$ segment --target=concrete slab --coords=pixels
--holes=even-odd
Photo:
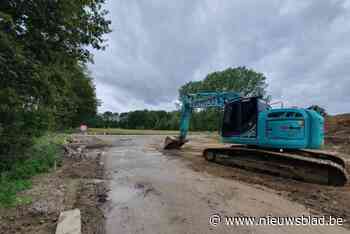
[[[81,214],[79,209],[76,209],[72,210],[61,212],[56,230],[56,234],[81,234]]]

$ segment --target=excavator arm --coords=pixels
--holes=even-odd
[[[237,93],[233,92],[200,92],[198,93],[184,95],[181,99],[182,106],[181,108],[180,131],[179,137],[167,137],[165,140],[164,149],[175,149],[179,148],[188,141],[186,138],[189,128],[191,116],[193,109],[215,107],[219,108],[224,107],[226,103],[236,101],[243,98]]]

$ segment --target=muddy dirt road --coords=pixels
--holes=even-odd
[[[113,147],[109,148],[105,155],[107,176],[110,180],[109,202],[105,206],[107,233],[113,234],[119,233],[267,233],[350,233],[348,229],[338,226],[263,226],[243,225],[227,226],[224,219],[215,227],[209,224],[209,217],[215,213],[223,216],[281,217],[310,215],[310,210],[299,202],[294,202],[284,196],[282,192],[272,189],[267,186],[255,183],[243,182],[239,178],[216,175],[211,171],[216,169],[232,171],[222,166],[210,165],[196,153],[195,140],[188,144],[183,151],[162,152],[159,147],[165,136],[100,136],[103,140],[112,143]],[[192,164],[199,161],[201,166],[197,167]]]

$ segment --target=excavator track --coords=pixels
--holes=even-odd
[[[243,146],[231,146],[233,147],[221,148],[209,148],[204,150],[203,155],[206,160],[234,166],[242,168],[266,173],[308,182],[327,185],[338,186],[344,186],[347,182],[348,176],[345,167],[345,161],[339,157],[323,152],[317,152],[306,150],[297,150],[282,152],[257,148],[251,148]]]

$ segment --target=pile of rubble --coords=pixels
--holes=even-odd
[[[81,136],[77,137],[73,137],[68,140],[67,144],[64,145],[65,155],[65,157],[74,159],[79,160],[94,159],[98,158],[103,155],[103,148],[109,145],[107,145],[107,144],[94,137],[88,137]]]

